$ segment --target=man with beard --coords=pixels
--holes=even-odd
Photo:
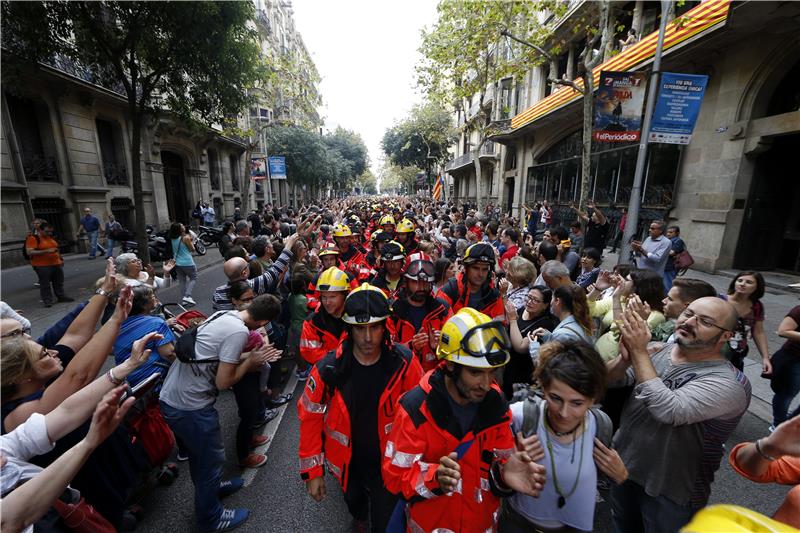
[[[357,277],[358,272],[362,266],[367,266],[364,256],[354,244],[354,236],[349,226],[342,224],[335,224],[333,228],[333,234],[339,253],[339,258],[343,265],[345,271],[353,278]]]
[[[431,370],[437,366],[438,361],[435,355],[435,349],[438,344],[438,338],[443,325],[452,315],[449,305],[433,297],[431,288],[435,273],[433,261],[426,253],[418,252],[408,256],[404,276],[404,285],[397,300],[393,305],[391,321],[396,342],[407,344],[420,362],[424,372]]]
[[[510,426],[511,414],[500,389],[495,382],[495,372],[508,362],[510,342],[502,324],[471,308],[463,308],[443,325],[437,352],[441,364],[423,377],[419,385],[402,397],[390,431],[383,456],[383,479],[387,490],[403,496],[407,531],[496,531],[500,498],[512,495],[515,491],[537,497],[544,481],[544,467],[533,462],[532,455],[538,439],[535,435],[523,440],[521,433],[514,437]]]
[[[749,406],[751,387],[745,375],[730,364],[722,354],[722,348],[730,338],[738,318],[733,306],[716,297],[702,297],[689,304],[677,318],[675,332],[676,344],[668,345],[651,357],[646,347],[651,335],[647,323],[631,308],[626,309],[620,322],[621,343],[619,356],[607,364],[609,385],[636,385],[623,409],[620,427],[612,442],[629,471],[628,481],[611,489],[612,514],[617,532],[674,532],[689,522],[696,511],[707,504],[712,481],[724,452],[723,445]]]
[[[381,267],[372,281],[372,285],[381,289],[391,301],[399,289],[402,278],[406,254],[404,247],[395,241],[390,241],[381,248]]]
[[[354,531],[366,531],[368,518],[373,532],[384,532],[396,502],[396,497],[384,488],[381,476],[381,458],[401,394],[416,387],[422,375],[419,363],[405,347],[391,342],[386,323],[389,313],[389,303],[382,291],[365,283],[347,297],[342,320],[346,323],[347,335],[335,351],[330,352],[313,367],[298,405],[300,424],[299,460],[301,477],[305,481],[308,494],[319,503],[326,495],[324,476],[325,467],[342,485],[345,501],[354,520]]]
[[[344,329],[344,324],[341,319],[344,310],[345,300],[350,289],[350,281],[346,273],[335,267],[331,267],[319,275],[316,286],[318,291],[320,305],[316,312],[304,321],[301,335],[299,348],[301,357],[310,364],[314,364],[327,353],[339,346],[341,335]]]

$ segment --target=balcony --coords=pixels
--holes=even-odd
[[[271,35],[272,33],[271,23],[269,18],[265,10],[259,10],[256,15],[256,19],[259,25],[263,30],[265,35]]]
[[[33,181],[59,182],[59,176],[56,158],[39,154],[26,153],[22,152],[22,165],[26,180]]]
[[[113,185],[126,186],[129,184],[126,169],[114,162],[103,163],[103,173],[108,185]]]
[[[472,165],[472,152],[468,152],[448,162],[445,167],[445,171],[448,172],[461,169],[470,165]],[[479,160],[496,160],[497,158],[495,143],[491,141],[486,141],[480,151],[479,156]]]
[[[90,68],[80,63],[69,57],[60,54],[56,54],[49,60],[42,61],[44,64],[55,69],[84,81],[104,88],[123,96],[127,95],[123,84],[119,81],[113,84],[104,83],[99,75],[98,75]]]

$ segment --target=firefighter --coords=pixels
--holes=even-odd
[[[393,239],[393,234],[380,229],[378,229],[370,235],[370,251],[366,258],[368,265],[372,268],[376,270],[380,267],[380,255],[382,246]]]
[[[316,312],[304,321],[299,346],[301,357],[310,364],[314,364],[330,351],[335,349],[340,344],[340,338],[344,330],[344,324],[341,318],[344,311],[345,301],[351,287],[350,280],[345,272],[335,267],[331,267],[323,272],[318,278],[316,288],[319,293],[320,304]]]
[[[380,220],[380,225],[383,230],[387,232],[394,233],[396,224],[395,223],[395,218],[390,214],[385,214]]]
[[[381,457],[400,396],[418,384],[422,374],[421,366],[405,346],[391,342],[386,323],[389,313],[389,302],[382,291],[365,283],[348,295],[342,320],[346,323],[347,335],[336,351],[328,354],[313,367],[298,405],[300,424],[299,456],[301,477],[305,481],[308,493],[317,502],[325,497],[324,466],[342,485],[346,502],[358,529],[364,530],[368,518],[373,532],[384,532],[397,498],[384,488],[381,476]]]
[[[419,360],[424,372],[431,370],[437,366],[438,362],[435,353],[440,332],[444,324],[452,315],[449,305],[435,298],[432,293],[432,283],[434,279],[434,264],[429,256],[421,252],[408,255],[404,276],[404,285],[392,307],[392,316],[391,323],[396,342],[408,344],[414,354]]]
[[[393,300],[401,284],[406,256],[405,248],[396,241],[390,241],[381,247],[381,267],[372,280],[372,284],[384,291],[389,299]]]
[[[416,239],[415,228],[414,222],[408,218],[403,218],[396,227],[395,234],[396,234],[395,238],[399,243],[403,245],[409,255],[417,251],[418,247],[418,243]]]
[[[504,305],[499,291],[494,285],[493,274],[496,263],[494,250],[489,244],[481,243],[476,243],[466,249],[463,261],[463,271],[443,285],[437,297],[449,304],[452,308],[454,313],[465,307],[469,307],[479,311],[495,319],[500,319],[505,316],[504,311]]]
[[[355,279],[361,265],[367,265],[364,256],[354,244],[354,236],[349,226],[342,224],[335,224],[333,229],[334,239],[339,250],[339,257],[344,266],[344,270]]]
[[[515,491],[537,497],[545,480],[544,467],[533,462],[532,457],[540,446],[535,435],[525,439],[519,433],[515,438],[510,427],[511,413],[500,389],[494,381],[494,372],[508,362],[510,342],[502,323],[472,309],[464,308],[450,318],[443,327],[436,355],[442,362],[434,371],[425,375],[419,385],[401,398],[386,445],[382,466],[384,482],[388,490],[406,500],[406,530],[413,532],[449,531],[494,531],[501,498],[509,496]]]

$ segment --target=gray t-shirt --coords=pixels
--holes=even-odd
[[[161,390],[160,399],[173,408],[188,411],[198,410],[214,404],[218,392],[215,382],[218,363],[191,364],[176,361],[170,367]],[[237,311],[225,311],[222,316],[202,325],[198,328],[195,347],[195,355],[198,360],[218,358],[222,362],[238,364],[248,337],[249,331],[240,317]]]
[[[623,410],[619,429],[612,442],[629,471],[629,479],[642,486],[648,495],[666,497],[678,504],[699,508],[707,503],[711,484],[724,452],[723,445],[749,406],[751,395],[751,386],[744,374],[723,359],[702,362],[673,364],[670,358],[674,345],[668,345],[651,357],[658,377],[636,385]],[[631,385],[635,383],[633,369],[629,368],[624,384]]]

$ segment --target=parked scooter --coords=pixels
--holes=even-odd
[[[212,227],[208,226],[200,225],[198,238],[206,247],[218,243],[223,234],[222,227]]]

